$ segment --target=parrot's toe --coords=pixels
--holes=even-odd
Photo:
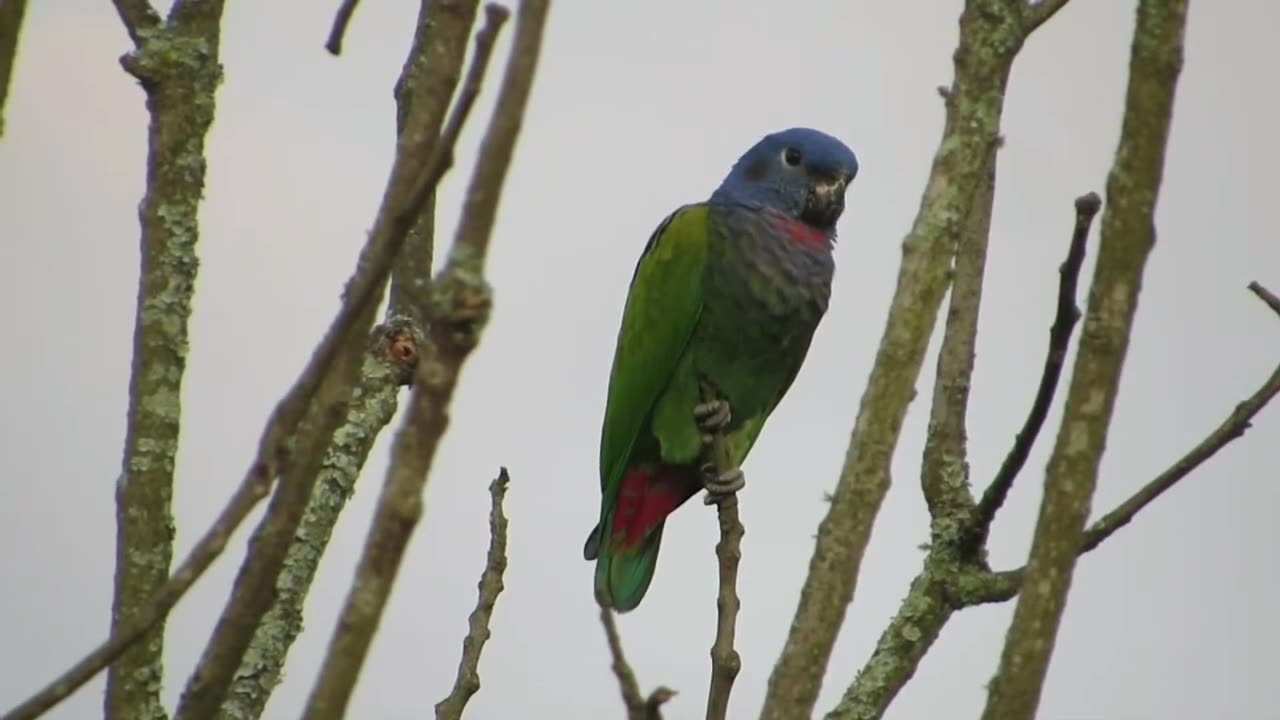
[[[718,473],[711,464],[703,465],[703,481],[707,494],[704,499],[704,505],[715,505],[722,499],[728,496],[733,495],[745,488],[745,475],[741,469],[735,468]]]
[[[695,405],[693,413],[700,428],[707,433],[713,433],[727,427],[731,419],[731,408],[725,400],[715,400]],[[704,442],[709,442],[708,436],[704,435]]]

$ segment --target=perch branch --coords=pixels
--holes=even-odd
[[[1155,240],[1154,211],[1159,192],[1178,75],[1181,69],[1187,0],[1139,0],[1133,40],[1128,87],[1120,141],[1107,185],[1107,204],[1103,215],[1100,246],[1083,329],[1061,424],[1046,474],[1045,488],[1023,585],[1036,591],[1020,593],[995,679],[990,685],[983,720],[1028,720],[1035,715],[1078,553],[1113,412],[1145,266]]]
[[[903,260],[878,351],[857,416],[844,463],[827,513],[819,527],[817,540],[790,631],[770,679],[761,717],[765,720],[806,720],[811,717],[834,644],[855,589],[860,565],[878,512],[890,484],[890,464],[947,286],[950,261],[963,228],[956,218],[968,218],[976,187],[987,172],[986,163],[997,144],[1005,90],[1013,59],[1022,42],[1021,12],[998,0],[969,0],[960,18],[960,45],[954,55],[955,79],[946,97],[946,124],[914,224],[903,242]]]
[[[706,710],[707,720],[723,720],[727,717],[729,701],[734,682],[740,670],[741,660],[735,647],[736,621],[741,602],[737,593],[737,580],[744,529],[740,520],[737,494],[732,494],[719,499],[717,506],[720,536],[716,546],[718,565],[717,621],[715,638],[710,652],[712,667]],[[729,446],[721,432],[713,433],[708,457],[718,475],[735,466]],[[705,382],[699,384],[702,402],[715,402],[719,400],[716,390]]]
[[[6,712],[0,720],[32,720],[42,715],[85,684],[166,617],[171,610],[221,553],[232,535],[256,505],[269,491],[271,479],[264,464],[248,474],[213,524],[197,542],[184,561],[145,607],[116,626],[111,636],[68,670],[21,704]]]
[[[506,173],[532,85],[548,4],[547,0],[527,0],[520,5],[512,48],[491,121],[482,144],[448,261],[434,284],[428,320],[429,348],[419,364],[407,414],[393,444],[392,459],[351,590],[307,704],[305,715],[316,720],[342,717],[394,582],[405,547],[422,512],[423,495],[434,456],[449,420],[448,410],[462,365],[478,341],[491,307],[489,289],[483,275],[488,241]],[[476,59],[482,55],[480,35],[491,49],[493,35],[508,13],[497,5],[487,5],[485,26],[477,40]],[[461,98],[479,81],[468,76]]]
[[[344,38],[350,22],[357,7],[359,0],[342,0],[334,19],[325,46],[326,50],[332,55],[337,56],[341,55]]]
[[[642,696],[634,672],[625,657],[613,611],[601,605],[600,618],[605,631],[612,660],[611,668],[618,681],[622,698],[627,711],[628,720],[662,720],[661,707],[678,693],[665,686],[659,686],[646,698]]]
[[[174,525],[171,510],[175,464],[181,428],[181,399],[188,347],[188,328],[198,270],[199,210],[205,183],[205,141],[213,121],[221,72],[219,56],[222,1],[214,0],[199,14],[175,18],[161,26],[147,4],[117,3],[128,30],[144,39],[163,38],[163,43],[141,43],[128,60],[128,71],[141,81],[150,118],[145,192],[139,207],[141,265],[138,279],[126,430],[121,475],[116,494],[116,559],[112,607],[112,633],[148,605],[167,580],[173,557]],[[161,720],[168,717],[159,693],[163,685],[164,623],[162,618],[134,645],[113,662],[108,671],[104,708],[107,719]]]
[[[1048,347],[1038,388],[1030,410],[1008,454],[979,502],[971,530],[970,550],[976,551],[984,545],[994,517],[1004,502],[1017,476],[1025,464],[1040,432],[1053,401],[1067,354],[1071,335],[1081,314],[1075,302],[1078,280],[1085,256],[1088,236],[1093,220],[1102,205],[1100,197],[1092,192],[1075,199],[1075,222],[1067,256],[1059,268],[1060,279],[1055,316],[1050,329]]]
[[[411,379],[421,339],[413,324],[402,318],[394,318],[373,331],[347,416],[327,449],[315,487],[305,509],[295,537],[286,554],[272,606],[258,625],[225,699],[218,711],[218,720],[243,720],[260,717],[279,680],[290,647],[302,631],[304,602],[336,522],[351,495],[361,469],[379,433],[396,412],[398,390]]]
[[[12,77],[27,0],[2,0],[0,4],[0,139],[4,134],[4,110]]]
[[[499,595],[504,588],[503,577],[507,564],[507,520],[502,507],[509,482],[508,471],[504,466],[489,487],[491,498],[490,527],[490,540],[485,567],[478,585],[478,598],[475,608],[469,617],[469,630],[463,642],[463,650],[454,685],[448,696],[435,706],[436,720],[461,720],[467,702],[480,688],[479,662],[484,645],[490,636],[490,620]]]

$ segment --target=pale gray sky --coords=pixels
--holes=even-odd
[[[753,716],[793,612],[825,491],[832,488],[892,290],[900,248],[941,130],[942,106],[934,88],[949,82],[960,2],[597,2],[557,0],[539,76],[493,240],[496,316],[466,372],[416,535],[353,703],[352,718],[417,718],[449,689],[486,544],[487,483],[502,463],[512,470],[510,564],[470,718],[621,716],[580,546],[597,513],[596,442],[616,328],[635,259],[652,228],[676,204],[705,198],[740,152],[768,131],[804,124],[836,134],[857,150],[862,166],[841,225],[835,297],[803,371],[747,463],[739,643],[744,665],[734,693],[733,716]],[[146,127],[141,93],[115,63],[128,41],[107,0],[31,3],[0,148],[0,300],[9,339],[0,422],[6,480],[0,488],[0,663],[0,705],[10,705],[103,638],[108,621],[114,543],[113,492],[124,428]],[[417,2],[363,3],[339,60],[322,51],[334,1],[229,2],[223,36],[226,77],[209,146],[210,168],[176,500],[179,552],[184,554],[242,475],[267,412],[302,364],[329,317],[377,205],[392,151],[392,85],[410,38]],[[1095,507],[1105,511],[1195,443],[1263,379],[1280,356],[1280,322],[1243,288],[1253,278],[1280,290],[1274,199],[1280,177],[1274,2],[1194,2],[1158,230]],[[1277,718],[1280,566],[1276,561],[1280,408],[1268,410],[1248,434],[1080,564],[1041,706],[1044,719]],[[1011,81],[970,425],[973,477],[983,484],[998,465],[1034,393],[1075,195],[1103,187],[1118,131],[1134,2],[1076,0],[1027,45]],[[620,623],[641,683],[679,688],[669,718],[701,717],[714,621],[714,513],[691,503],[669,523],[657,576],[643,606]],[[895,476],[818,707],[824,712],[854,676],[919,566],[928,523],[917,481],[933,364],[931,357],[895,463]],[[954,619],[888,715],[893,719],[977,716],[1013,605],[964,611]],[[267,715],[295,718],[326,644],[366,530],[387,454],[378,444],[307,605],[307,627]],[[167,699],[175,698],[209,632],[241,557],[245,533],[178,609],[169,625]],[[1000,567],[1025,559],[1051,433],[1046,433],[998,522],[991,555]],[[101,678],[51,715],[71,719],[99,714]],[[456,170],[443,190],[441,227],[453,227],[465,174]],[[482,124],[465,134],[459,169],[469,168]]]

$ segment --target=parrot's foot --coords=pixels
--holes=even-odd
[[[742,469],[736,468],[717,473],[713,464],[707,463],[701,468],[704,487],[707,493],[704,499],[704,504],[709,505],[717,504],[724,498],[734,495],[745,487],[745,477]]]
[[[729,425],[731,418],[731,408],[725,400],[714,400],[695,405],[693,413],[699,428],[702,432],[702,443],[709,446],[712,441],[714,433],[724,430]]]

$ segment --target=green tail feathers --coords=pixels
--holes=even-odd
[[[611,547],[601,547],[599,526],[591,531],[584,548],[584,557],[589,560],[596,559],[595,580],[595,594],[599,603],[620,613],[627,612],[637,607],[647,592],[655,572],[664,524],[659,523],[638,546],[629,548]]]

